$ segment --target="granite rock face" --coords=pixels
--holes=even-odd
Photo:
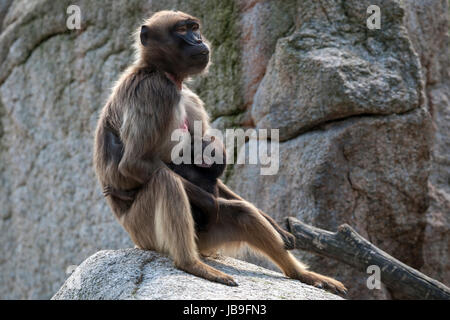
[[[403,8],[398,1],[303,1],[298,4],[294,32],[279,39],[251,104],[252,120],[257,128],[280,129],[280,170],[275,176],[259,176],[260,166],[235,166],[227,181],[233,189],[282,222],[284,216],[291,215],[313,225],[332,230],[342,223],[350,223],[361,234],[378,246],[401,260],[448,284],[448,223],[449,219],[448,166],[448,60],[448,4],[444,1],[405,1]],[[365,270],[356,271],[332,261],[299,252],[298,256],[315,270],[335,276],[350,287],[350,298],[400,298],[395,293],[384,290],[368,290],[366,285],[367,275]],[[381,30],[368,30],[365,25],[366,9],[372,3],[381,7],[382,25]],[[244,259],[267,266],[272,266],[245,252]]]
[[[420,58],[425,85],[426,98],[426,105],[432,117],[433,125],[433,141],[431,151],[432,158],[429,185],[430,205],[426,215],[426,224],[424,237],[423,264],[422,271],[427,274],[447,284],[450,283],[450,153],[450,70],[449,33],[449,1],[425,1],[406,1],[405,6],[405,22],[412,43]]]
[[[118,299],[137,300],[153,300],[157,299],[192,300],[242,299],[283,300],[340,300],[340,297],[322,290],[285,277],[279,273],[241,261],[230,258],[206,259],[208,264],[232,276],[238,283],[238,287],[230,287],[199,278],[174,268],[173,263],[170,259],[153,252],[134,249],[115,250],[101,251],[90,257],[77,268],[53,297],[52,300],[114,300]]]
[[[295,216],[304,222],[333,232],[341,223],[350,223],[362,236],[407,264],[417,268],[422,266],[422,251],[421,242],[424,235],[423,220],[428,203],[427,188],[429,153],[429,141],[423,133],[429,129],[429,116],[423,108],[404,115],[356,117],[327,124],[316,130],[305,133],[293,139],[280,143],[280,167],[277,175],[259,175],[260,166],[236,165],[227,183],[241,195],[269,213],[281,223],[285,216]],[[388,293],[367,290],[365,270],[358,272],[336,262],[299,252],[297,256],[315,271],[335,277],[349,287],[351,297],[360,298],[388,297]],[[250,262],[265,263],[257,257],[245,256]]]
[[[418,59],[412,48],[402,23],[403,9],[395,2],[383,1],[383,23],[385,27],[381,30],[369,30],[360,22],[365,20],[365,9],[370,5],[370,1],[332,1],[325,6],[319,1],[302,1],[298,11],[296,30],[289,36],[278,40],[275,51],[256,93],[251,111],[257,128],[276,128],[280,130],[280,140],[287,140],[324,122],[360,115],[403,113],[418,107],[422,95]]]
[[[194,79],[191,84],[205,102],[214,124],[217,128],[247,127],[280,129],[280,168],[275,176],[260,176],[258,165],[230,166],[225,179],[232,188],[280,221],[289,214],[309,223],[332,230],[346,222],[382,249],[440,281],[449,284],[450,140],[448,26],[448,2],[444,0],[394,1],[329,0],[281,1],[271,0],[181,1],[177,0],[145,1],[79,1],[82,17],[81,30],[68,30],[66,25],[68,0],[7,0],[0,2],[0,237],[3,245],[0,254],[0,298],[50,298],[60,287],[71,269],[99,250],[129,247],[131,242],[107,207],[97,183],[92,166],[93,133],[99,112],[120,72],[133,60],[130,35],[151,10],[180,9],[202,18],[206,36],[212,44],[212,64],[208,73]],[[392,298],[396,294],[385,290],[367,290],[365,270],[355,271],[331,261],[298,252],[298,256],[316,271],[335,276],[349,287],[350,298]],[[368,4],[379,4],[382,16],[381,30],[368,30],[366,26]],[[114,260],[119,251],[101,257]],[[138,264],[145,258],[128,257]]]

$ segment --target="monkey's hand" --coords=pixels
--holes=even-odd
[[[124,201],[134,201],[135,198],[138,191],[136,190],[131,190],[127,191],[121,190],[116,189],[110,186],[105,186],[103,190],[103,195],[106,197],[111,196],[115,198],[117,198]]]
[[[103,189],[103,196],[106,197],[110,196],[111,195],[112,187],[110,186],[105,186]]]

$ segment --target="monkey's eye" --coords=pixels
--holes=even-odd
[[[175,31],[178,33],[183,35],[186,34],[187,30],[187,27],[185,26],[179,26],[181,27],[177,27]]]
[[[192,29],[194,32],[199,30],[199,25],[198,24],[194,24],[192,28]]]

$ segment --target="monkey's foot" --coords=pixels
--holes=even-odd
[[[232,277],[200,261],[198,261],[191,264],[183,266],[179,266],[180,269],[185,271],[196,276],[203,278],[210,281],[216,282],[230,286],[239,286]]]
[[[291,232],[289,221],[289,217],[286,217],[284,221],[284,223],[286,230],[282,229],[284,233],[282,234],[280,233],[282,237],[285,247],[286,250],[290,250],[295,249],[295,243],[296,239],[294,235]]]
[[[340,282],[334,279],[309,271],[305,271],[295,278],[299,280],[304,283],[311,285],[318,288],[324,289],[331,292],[343,295],[347,295],[347,290],[345,286]]]
[[[217,252],[202,252],[200,253],[201,257],[206,258],[218,259],[222,256]]]
[[[295,236],[288,232],[284,230],[280,229],[279,235],[280,234],[284,243],[284,248],[287,250],[291,250],[295,249]]]

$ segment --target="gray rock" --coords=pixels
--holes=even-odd
[[[109,211],[99,189],[92,166],[92,141],[98,112],[108,95],[111,85],[120,72],[132,59],[130,32],[139,24],[144,7],[141,1],[119,2],[111,1],[100,6],[90,1],[79,1],[82,12],[82,31],[69,31],[66,27],[66,9],[71,1],[13,1],[4,21],[8,26],[0,36],[0,108],[1,112],[0,191],[0,233],[5,245],[1,249],[0,295],[4,298],[48,298],[61,286],[68,267],[82,262],[85,258],[101,249],[127,247],[131,245],[131,241]]]
[[[266,71],[267,65],[275,50],[276,43],[279,38],[284,36],[294,26],[295,12],[295,1],[289,0],[280,1],[274,0],[268,1],[239,1],[241,13],[239,24],[241,28],[242,64],[242,82],[244,94],[244,102],[246,106],[251,106],[256,91]]]
[[[437,1],[423,0],[405,1],[405,24],[408,30],[411,41],[420,58],[422,68],[425,80],[426,102],[427,107],[433,119],[434,128],[433,133],[434,137],[431,150],[432,161],[429,182],[430,206],[426,216],[426,225],[423,243],[423,264],[421,271],[434,278],[446,284],[450,283],[450,217],[450,83],[449,21],[449,14],[442,14],[449,11],[449,2],[444,0]]]
[[[427,185],[429,158],[429,140],[424,133],[430,130],[429,114],[423,109],[418,109],[408,114],[377,117],[359,117],[333,122],[280,144],[280,168],[276,175],[260,176],[260,165],[239,165],[235,165],[227,183],[240,195],[252,202],[282,223],[285,216],[294,216],[307,223],[334,232],[339,224],[347,223],[377,246],[413,267],[421,267],[422,248],[418,246],[424,234],[423,223],[428,202]],[[379,297],[380,292],[367,289],[365,269],[360,273],[330,260],[300,253],[299,257],[315,271],[333,276],[340,275],[338,279],[348,286],[350,297],[367,298]],[[249,261],[260,262],[252,257]],[[388,297],[382,291],[381,296]]]
[[[316,288],[285,277],[281,274],[244,262],[230,258],[206,259],[208,264],[233,276],[238,283],[239,287],[230,287],[199,278],[174,268],[172,261],[166,257],[154,252],[135,249],[101,251],[90,257],[78,267],[54,296],[53,300],[133,299],[142,300],[171,299],[213,300],[220,299],[267,299],[312,300],[340,300],[340,297]]]
[[[0,3],[0,32],[2,31],[3,27],[3,20],[12,2],[12,0],[5,0],[1,2]]]
[[[361,1],[329,2],[325,7],[318,1],[303,1],[298,10],[302,13],[299,26],[292,35],[278,40],[276,51],[269,64],[265,75],[256,93],[252,107],[252,115],[257,128],[280,128],[280,140],[286,140],[319,124],[336,119],[363,114],[389,114],[406,112],[419,106],[421,97],[421,83],[419,61],[412,48],[402,24],[403,11],[396,1],[383,1],[383,30],[370,32],[361,21],[365,21],[365,9],[373,2],[369,1]]]
[[[280,139],[289,141],[280,145],[280,173],[273,177],[260,177],[258,168],[236,166],[227,182],[237,191],[280,220],[284,215],[294,215],[313,224],[332,230],[342,223],[349,223],[370,240],[398,258],[445,283],[449,283],[450,189],[450,140],[449,129],[450,75],[448,47],[448,1],[421,0],[369,2],[381,6],[382,26],[380,30],[368,30],[365,25],[367,1],[303,1],[298,4],[295,30],[292,35],[279,39],[276,48],[254,98],[251,112],[255,125],[260,128],[280,128]],[[298,255],[320,272],[343,270],[341,280],[350,287],[350,297],[365,298],[389,298],[397,296],[385,290],[369,291],[365,285],[365,270],[353,271],[336,263],[302,253]],[[345,138],[334,135],[335,129],[348,123]],[[341,148],[345,150],[353,149],[350,159],[346,152],[337,151]],[[261,263],[258,259],[244,254],[249,261]],[[368,135],[362,126],[373,132]]]

